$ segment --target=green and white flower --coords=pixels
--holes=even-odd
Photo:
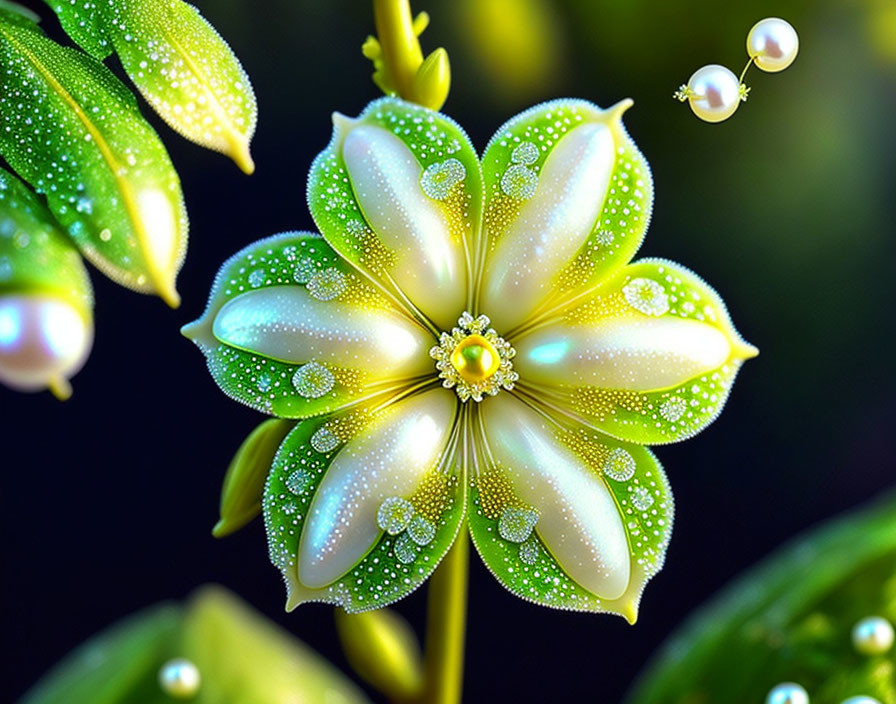
[[[204,316],[184,330],[205,352],[212,375],[227,395],[269,414],[299,420],[274,455],[262,501],[272,560],[282,570],[289,590],[288,608],[309,601],[327,601],[357,612],[381,607],[408,594],[428,577],[466,525],[488,569],[514,594],[551,607],[620,614],[633,623],[644,584],[661,568],[674,519],[671,491],[658,461],[644,445],[678,441],[697,433],[719,414],[741,363],[757,352],[736,333],[720,297],[693,273],[669,261],[653,259],[629,263],[645,234],[653,201],[649,167],[621,124],[630,100],[606,110],[576,99],[535,106],[502,126],[479,159],[464,131],[446,116],[391,97],[371,103],[356,120],[336,114],[333,140],[311,167],[308,203],[321,234],[287,233],[259,241],[235,255],[220,271]]]

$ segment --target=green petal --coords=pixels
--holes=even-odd
[[[223,483],[220,502],[220,518],[213,530],[213,536],[221,538],[240,529],[261,513],[261,500],[268,471],[274,456],[282,440],[294,426],[293,422],[276,419],[270,419],[261,423],[242,443],[230,463]]]
[[[106,0],[45,0],[58,17],[63,28],[70,37],[83,49],[97,59],[102,60],[108,57],[113,51],[112,45],[106,34],[102,15]]]
[[[392,97],[373,101],[356,120],[335,113],[333,138],[327,148],[316,158],[309,175],[308,198],[310,211],[323,236],[336,251],[391,292],[443,328],[448,330],[469,302],[467,294],[467,270],[481,219],[482,185],[478,159],[464,131],[447,116]],[[353,131],[366,127],[365,154],[372,161],[381,153],[391,166],[379,180],[382,190],[367,184],[362,168],[347,166],[344,148]],[[396,183],[383,183],[391,172]],[[397,168],[398,156],[406,157]],[[401,154],[396,155],[395,137]]]
[[[646,448],[619,442],[579,428],[555,428],[554,442],[573,451],[588,469],[598,475],[611,494],[622,521],[630,555],[630,578],[624,592],[616,599],[603,599],[588,591],[570,576],[540,536],[537,522],[518,533],[507,519],[529,511],[541,521],[550,518],[538,515],[538,507],[528,505],[517,497],[507,472],[499,466],[483,467],[468,487],[470,508],[468,520],[473,541],[486,566],[507,589],[521,598],[549,607],[569,610],[614,613],[633,623],[637,620],[640,599],[647,582],[661,569],[672,530],[674,503],[665,474],[655,456]]]
[[[519,386],[547,403],[569,410],[599,431],[630,442],[653,444],[674,442],[693,436],[714,420],[722,410],[742,362],[758,353],[736,333],[721,297],[692,271],[667,260],[647,259],[625,267],[576,308],[514,341],[517,352],[514,364],[520,375]]]
[[[531,316],[547,312],[600,283],[632,258],[644,236],[652,209],[653,189],[649,166],[621,123],[622,114],[633,104],[626,100],[606,110],[582,100],[557,100],[533,107],[508,121],[494,134],[481,160],[486,198],[485,227],[487,258],[481,285],[481,308],[505,334]],[[539,180],[546,167],[552,177]]]
[[[661,648],[626,699],[629,704],[685,704],[691,702],[763,701],[772,687],[781,682],[796,681],[808,691],[812,702],[841,702],[860,693],[888,704],[896,701],[893,652],[872,656],[860,654],[851,643],[851,630],[859,620],[874,614],[896,623],[896,495],[889,493],[871,506],[830,521],[798,537],[749,570],[696,611]]]
[[[249,151],[249,142],[255,131],[257,115],[256,100],[248,77],[228,45],[194,6],[179,0],[117,0],[104,6],[101,12],[107,35],[112,42],[126,72],[154,110],[174,129],[186,138],[203,146],[230,156],[245,173],[253,173],[254,167]]]
[[[263,291],[293,289],[287,293],[307,290],[310,296],[319,297],[324,305],[334,305],[333,316],[337,324],[342,304],[362,311],[362,315],[392,315],[393,306],[367,283],[316,234],[295,232],[271,236],[251,244],[226,261],[218,271],[204,316],[183,328],[183,333],[197,344],[206,356],[210,373],[227,395],[260,411],[287,418],[306,417],[335,410],[347,404],[391,389],[389,381],[381,379],[374,371],[339,366],[328,358],[312,358],[290,361],[258,351],[267,339],[270,347],[271,331],[254,345],[236,346],[231,339],[215,333],[215,325],[225,304],[241,297],[243,302]],[[313,365],[329,378],[329,385],[311,393],[295,380]],[[340,351],[351,358],[351,345],[347,342]],[[416,363],[430,365],[424,351]],[[410,329],[419,329],[414,322],[406,321]],[[334,285],[327,290],[327,281]]]
[[[368,553],[345,575],[326,587],[314,589],[303,586],[297,575],[299,541],[311,503],[330,465],[338,453],[336,448],[367,422],[363,416],[343,414],[302,420],[282,444],[269,475],[263,504],[271,561],[283,574],[288,592],[287,610],[307,602],[326,602],[341,606],[350,614],[381,608],[402,598],[416,589],[428,578],[455,540],[464,511],[464,493],[459,490],[460,482],[444,480],[442,475],[430,473],[409,501],[414,508],[416,517],[424,517],[435,529],[435,533],[421,538],[422,545],[411,539],[407,527],[394,535],[384,531]]]
[[[8,20],[11,14],[2,10],[0,20],[0,151],[9,164],[39,193],[46,195],[50,210],[92,263],[122,285],[143,292],[160,294],[171,306],[179,301],[173,282],[185,254],[187,223],[179,179],[160,140],[140,114],[133,97],[105,66],[79,51],[62,47],[45,37],[39,29]]]
[[[0,168],[0,295],[13,292],[46,294],[65,301],[75,307],[88,322],[92,320],[93,298],[89,277],[77,249],[59,228],[57,223],[37,196],[12,174]]]

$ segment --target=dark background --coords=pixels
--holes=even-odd
[[[463,124],[480,150],[503,120],[540,100],[570,95],[606,106],[628,95],[636,101],[625,122],[655,172],[656,198],[653,220],[641,255],[669,257],[695,270],[722,293],[742,334],[763,352],[744,367],[723,416],[696,439],[656,450],[675,490],[677,521],[665,569],[649,584],[635,628],[616,617],[558,612],[531,605],[507,593],[472,556],[465,701],[618,700],[658,644],[687,613],[732,577],[796,532],[871,497],[894,484],[894,262],[896,159],[896,9],[886,0],[718,3],[710,0],[599,2],[516,0],[417,0],[434,21],[422,38],[425,52],[444,44],[452,58],[453,86],[445,111]],[[220,581],[344,668],[328,606],[307,605],[287,616],[279,573],[269,564],[261,521],[222,542],[212,538],[220,481],[231,454],[260,417],[219,393],[196,349],[178,333],[180,326],[201,314],[213,275],[223,259],[251,241],[279,231],[314,228],[303,197],[309,162],[329,141],[331,110],[357,114],[377,94],[359,44],[373,28],[369,3],[356,0],[200,0],[197,5],[235,49],[253,81],[261,112],[253,149],[258,172],[247,178],[224,158],[187,143],[151,115],[180,173],[191,220],[191,243],[179,283],[184,305],[172,313],[161,301],[120,289],[96,272],[96,345],[69,402],[0,390],[3,567],[1,607],[5,644],[3,697],[15,698],[70,648],[123,615],[160,599],[183,596],[203,582]],[[789,18],[801,35],[800,57],[784,74],[749,71],[750,98],[727,123],[708,126],[670,96],[703,63],[724,63],[738,74],[746,59],[744,39],[753,22],[770,14]],[[397,605],[422,632],[425,588]],[[51,36],[66,41],[50,9],[32,0]],[[498,23],[487,13],[512,8]]]

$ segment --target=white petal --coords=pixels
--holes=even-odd
[[[342,577],[373,547],[381,533],[376,517],[379,506],[387,497],[411,495],[447,445],[457,404],[453,393],[440,388],[399,402],[344,446],[330,465],[312,501],[300,541],[298,579],[308,588],[320,588]]]
[[[658,390],[676,386],[721,366],[731,354],[731,346],[724,333],[712,326],[696,321],[667,316],[660,318],[626,317],[606,319],[590,325],[572,326],[557,324],[538,330],[516,342],[515,368],[521,379],[544,383],[597,386],[601,388],[640,391]]]
[[[610,127],[605,124],[591,123],[576,127],[560,139],[546,160],[538,178],[538,185],[533,197],[523,205],[516,219],[499,239],[495,250],[488,261],[482,294],[482,309],[501,330],[507,331],[521,322],[552,289],[555,277],[585,242],[597,219],[604,201],[615,160],[614,140]]]
[[[324,301],[313,298],[303,286],[276,286],[243,293],[227,302],[216,315],[213,326],[214,337],[223,343],[258,354],[290,363],[304,363],[310,360],[369,371],[373,376],[411,376],[429,372],[434,369],[427,353],[433,339],[420,327],[399,314],[388,311],[372,311],[340,301]]]
[[[481,404],[489,446],[497,463],[502,467],[519,498],[537,509],[540,515],[535,529],[550,551],[571,578],[589,591],[602,598],[615,599],[624,593],[628,585],[631,571],[630,554],[622,521],[614,499],[600,477],[585,465],[582,459],[558,441],[548,421],[510,394],[504,393]]]
[[[444,207],[426,195],[421,186],[422,168],[408,147],[388,131],[380,127],[347,123],[350,130],[344,139],[342,154],[357,200],[368,223],[384,244],[396,254],[396,263],[390,272],[399,286],[412,303],[443,329],[449,329],[465,306],[466,267],[461,243],[452,241],[448,218]]]

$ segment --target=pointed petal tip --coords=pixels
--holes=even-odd
[[[633,600],[624,605],[620,614],[628,623],[629,625],[633,626],[637,623],[639,614],[638,611],[638,604]]]
[[[759,354],[759,349],[753,345],[743,340],[738,340],[735,344],[733,350],[736,357],[741,361],[745,361],[757,357]]]
[[[244,174],[249,175],[253,174],[255,170],[255,164],[250,152],[248,140],[241,140],[232,144],[232,150],[229,155],[238,167]]]
[[[337,111],[334,111],[331,117],[334,129],[337,133],[343,135],[351,130],[359,120],[349,117]]]
[[[200,318],[182,326],[180,330],[181,335],[194,342],[198,336],[201,322]]]
[[[607,111],[612,120],[621,120],[624,113],[634,105],[634,101],[630,98],[626,98],[611,106]]]

